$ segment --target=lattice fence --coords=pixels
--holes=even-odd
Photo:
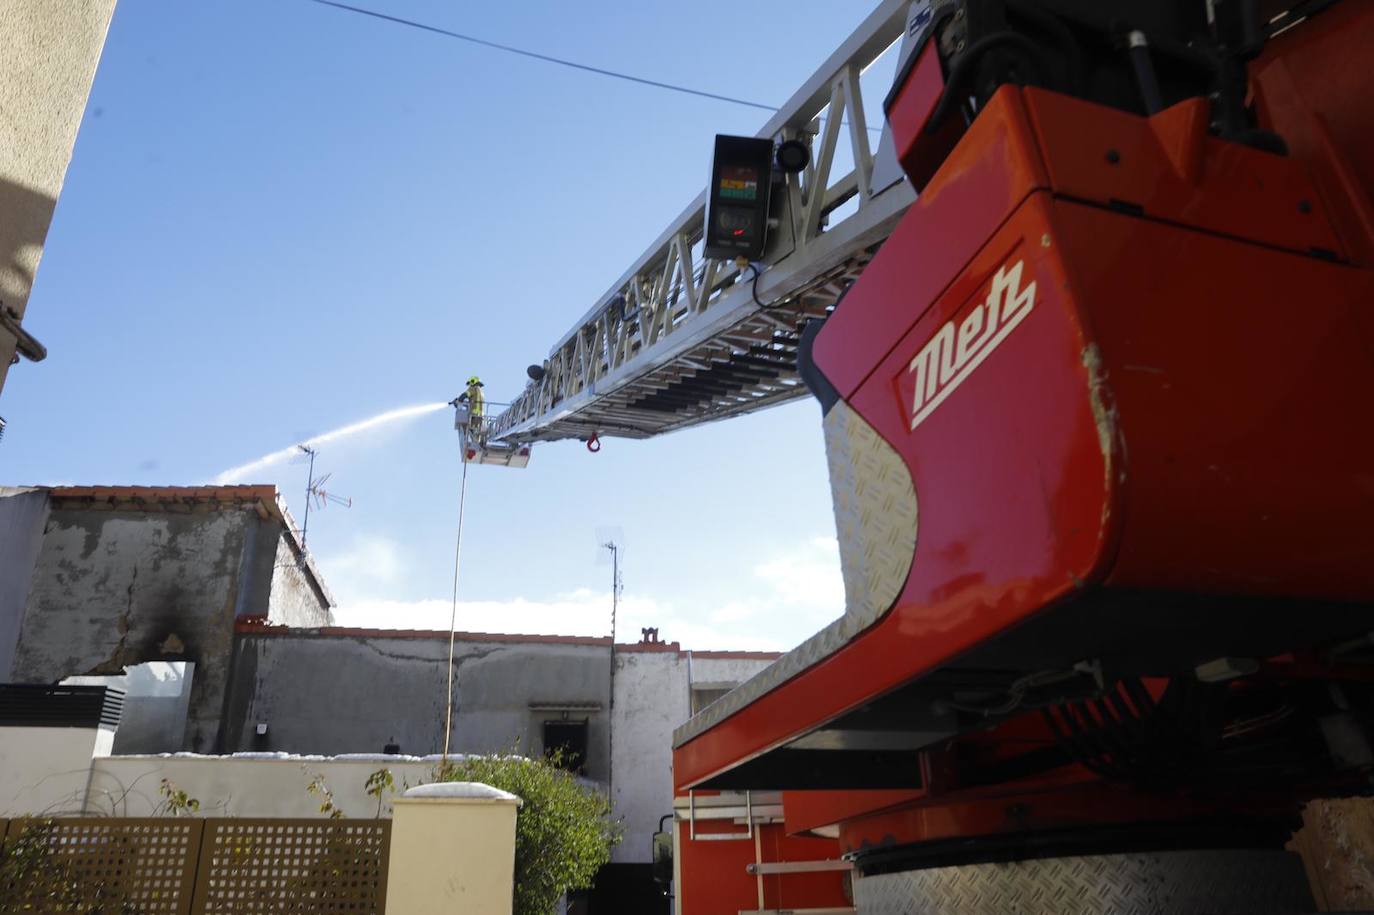
[[[196,895],[196,915],[280,913],[381,913],[384,907],[387,851],[389,847],[390,821],[376,820],[221,819],[208,821],[202,848]]]
[[[23,911],[38,915],[54,915],[97,911],[105,915],[258,915],[288,913],[299,915],[383,915],[391,821],[373,820],[200,819],[196,818],[121,819],[72,819],[0,821],[6,856],[26,855],[39,865],[24,869],[23,885],[0,886],[0,912]]]
[[[43,821],[11,820],[6,835],[6,854],[27,853],[43,860],[42,865],[25,871],[30,877],[20,886],[0,888],[14,911],[51,912],[98,911],[144,915],[190,915],[195,868],[203,827],[203,820],[170,819],[58,819]]]

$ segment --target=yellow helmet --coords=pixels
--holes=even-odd
[[[483,386],[481,381],[477,376],[473,376],[468,379],[467,384],[469,387],[474,386]]]

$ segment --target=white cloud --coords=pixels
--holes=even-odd
[[[661,638],[692,649],[787,650],[843,613],[843,592],[835,538],[813,538],[774,552],[754,568],[752,576],[730,588],[730,599],[718,605],[683,604],[681,600],[650,594],[625,594],[618,610],[617,640],[638,641],[641,628],[657,627]],[[331,558],[325,569],[338,571],[337,581],[331,572],[330,583],[341,604],[335,612],[339,625],[374,628],[447,630],[453,610],[451,599],[396,600],[377,596],[406,577],[400,547],[385,538],[363,538],[345,553]],[[604,636],[610,632],[611,598],[609,592],[581,589],[544,599],[460,600],[456,612],[456,630],[493,633]]]
[[[496,633],[604,636],[610,633],[611,594],[581,590],[540,601],[519,597],[506,600],[459,601],[454,625],[458,631]],[[662,640],[679,642],[686,649],[780,650],[788,646],[782,638],[754,633],[736,633],[649,597],[625,597],[621,600],[617,621],[617,641],[639,641],[641,628],[658,627]],[[453,610],[451,600],[439,599],[404,601],[381,599],[344,600],[335,613],[338,625],[377,628],[447,630]]]
[[[710,622],[718,624],[727,624],[738,623],[753,618],[759,613],[760,608],[757,602],[748,603],[739,601],[730,601],[712,610],[709,615]]]
[[[831,538],[812,538],[787,554],[761,564],[755,570],[755,575],[768,584],[782,603],[797,606],[809,606],[818,604],[843,609],[844,593],[843,583],[839,571],[840,565],[837,539]]]
[[[403,578],[404,570],[403,552],[399,544],[390,538],[375,536],[359,536],[341,553],[332,554],[327,558],[326,582],[335,593],[349,595],[382,593],[398,584]]]

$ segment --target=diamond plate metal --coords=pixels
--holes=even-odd
[[[856,878],[853,886],[858,915],[1163,915],[1286,915],[1315,911],[1300,857],[1286,851],[1215,850],[1071,857],[926,869]]]
[[[910,473],[901,456],[866,421],[841,400],[825,416],[824,427],[846,598],[844,615],[732,691],[711,704],[674,732],[674,746],[679,746],[835,652],[886,613],[900,593],[912,564],[917,533],[917,500]]]
[[[846,595],[846,616],[854,617],[863,628],[872,624],[893,604],[906,580],[913,558],[917,534],[918,504],[910,472],[900,454],[856,412],[841,400],[825,415],[824,429],[834,509]]]

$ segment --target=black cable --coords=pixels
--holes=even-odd
[[[1058,43],[1067,63],[1072,94],[1083,94],[1086,83],[1086,70],[1083,58],[1082,50],[1072,32],[1059,17],[1045,11],[1038,3],[1025,0],[1009,0],[1008,8],[1018,16],[1028,19],[1043,30],[1052,34]]]
[[[785,298],[781,298],[772,303],[765,303],[760,300],[758,296],[758,284],[760,273],[757,264],[750,262],[749,266],[753,273],[751,284],[751,292],[754,303],[762,310],[774,310],[789,302]]]
[[[648,86],[773,112],[780,111],[778,107],[650,79],[584,64],[496,42],[411,20],[331,0],[309,0],[311,2],[456,39],[501,51],[592,73]],[[883,128],[867,126],[866,131],[881,134]],[[840,123],[847,125],[847,119]]]
[[[1018,33],[1003,31],[985,36],[960,53],[958,61],[951,69],[945,81],[945,85],[924,127],[924,132],[933,134],[940,126],[963,89],[962,84],[972,76],[972,71],[984,52],[999,45],[1013,45],[1029,51],[1032,57],[1038,56],[1041,50],[1028,38]]]
[[[331,0],[309,0],[315,3],[457,39],[501,51],[601,75],[677,92],[774,112],[780,110],[775,106],[708,92],[579,63],[503,44],[407,19]]]
[[[771,306],[766,305],[759,299],[757,287],[760,275],[757,265],[751,262],[749,265],[753,273],[751,285],[751,291],[752,297],[756,305],[762,309],[767,309]]]

